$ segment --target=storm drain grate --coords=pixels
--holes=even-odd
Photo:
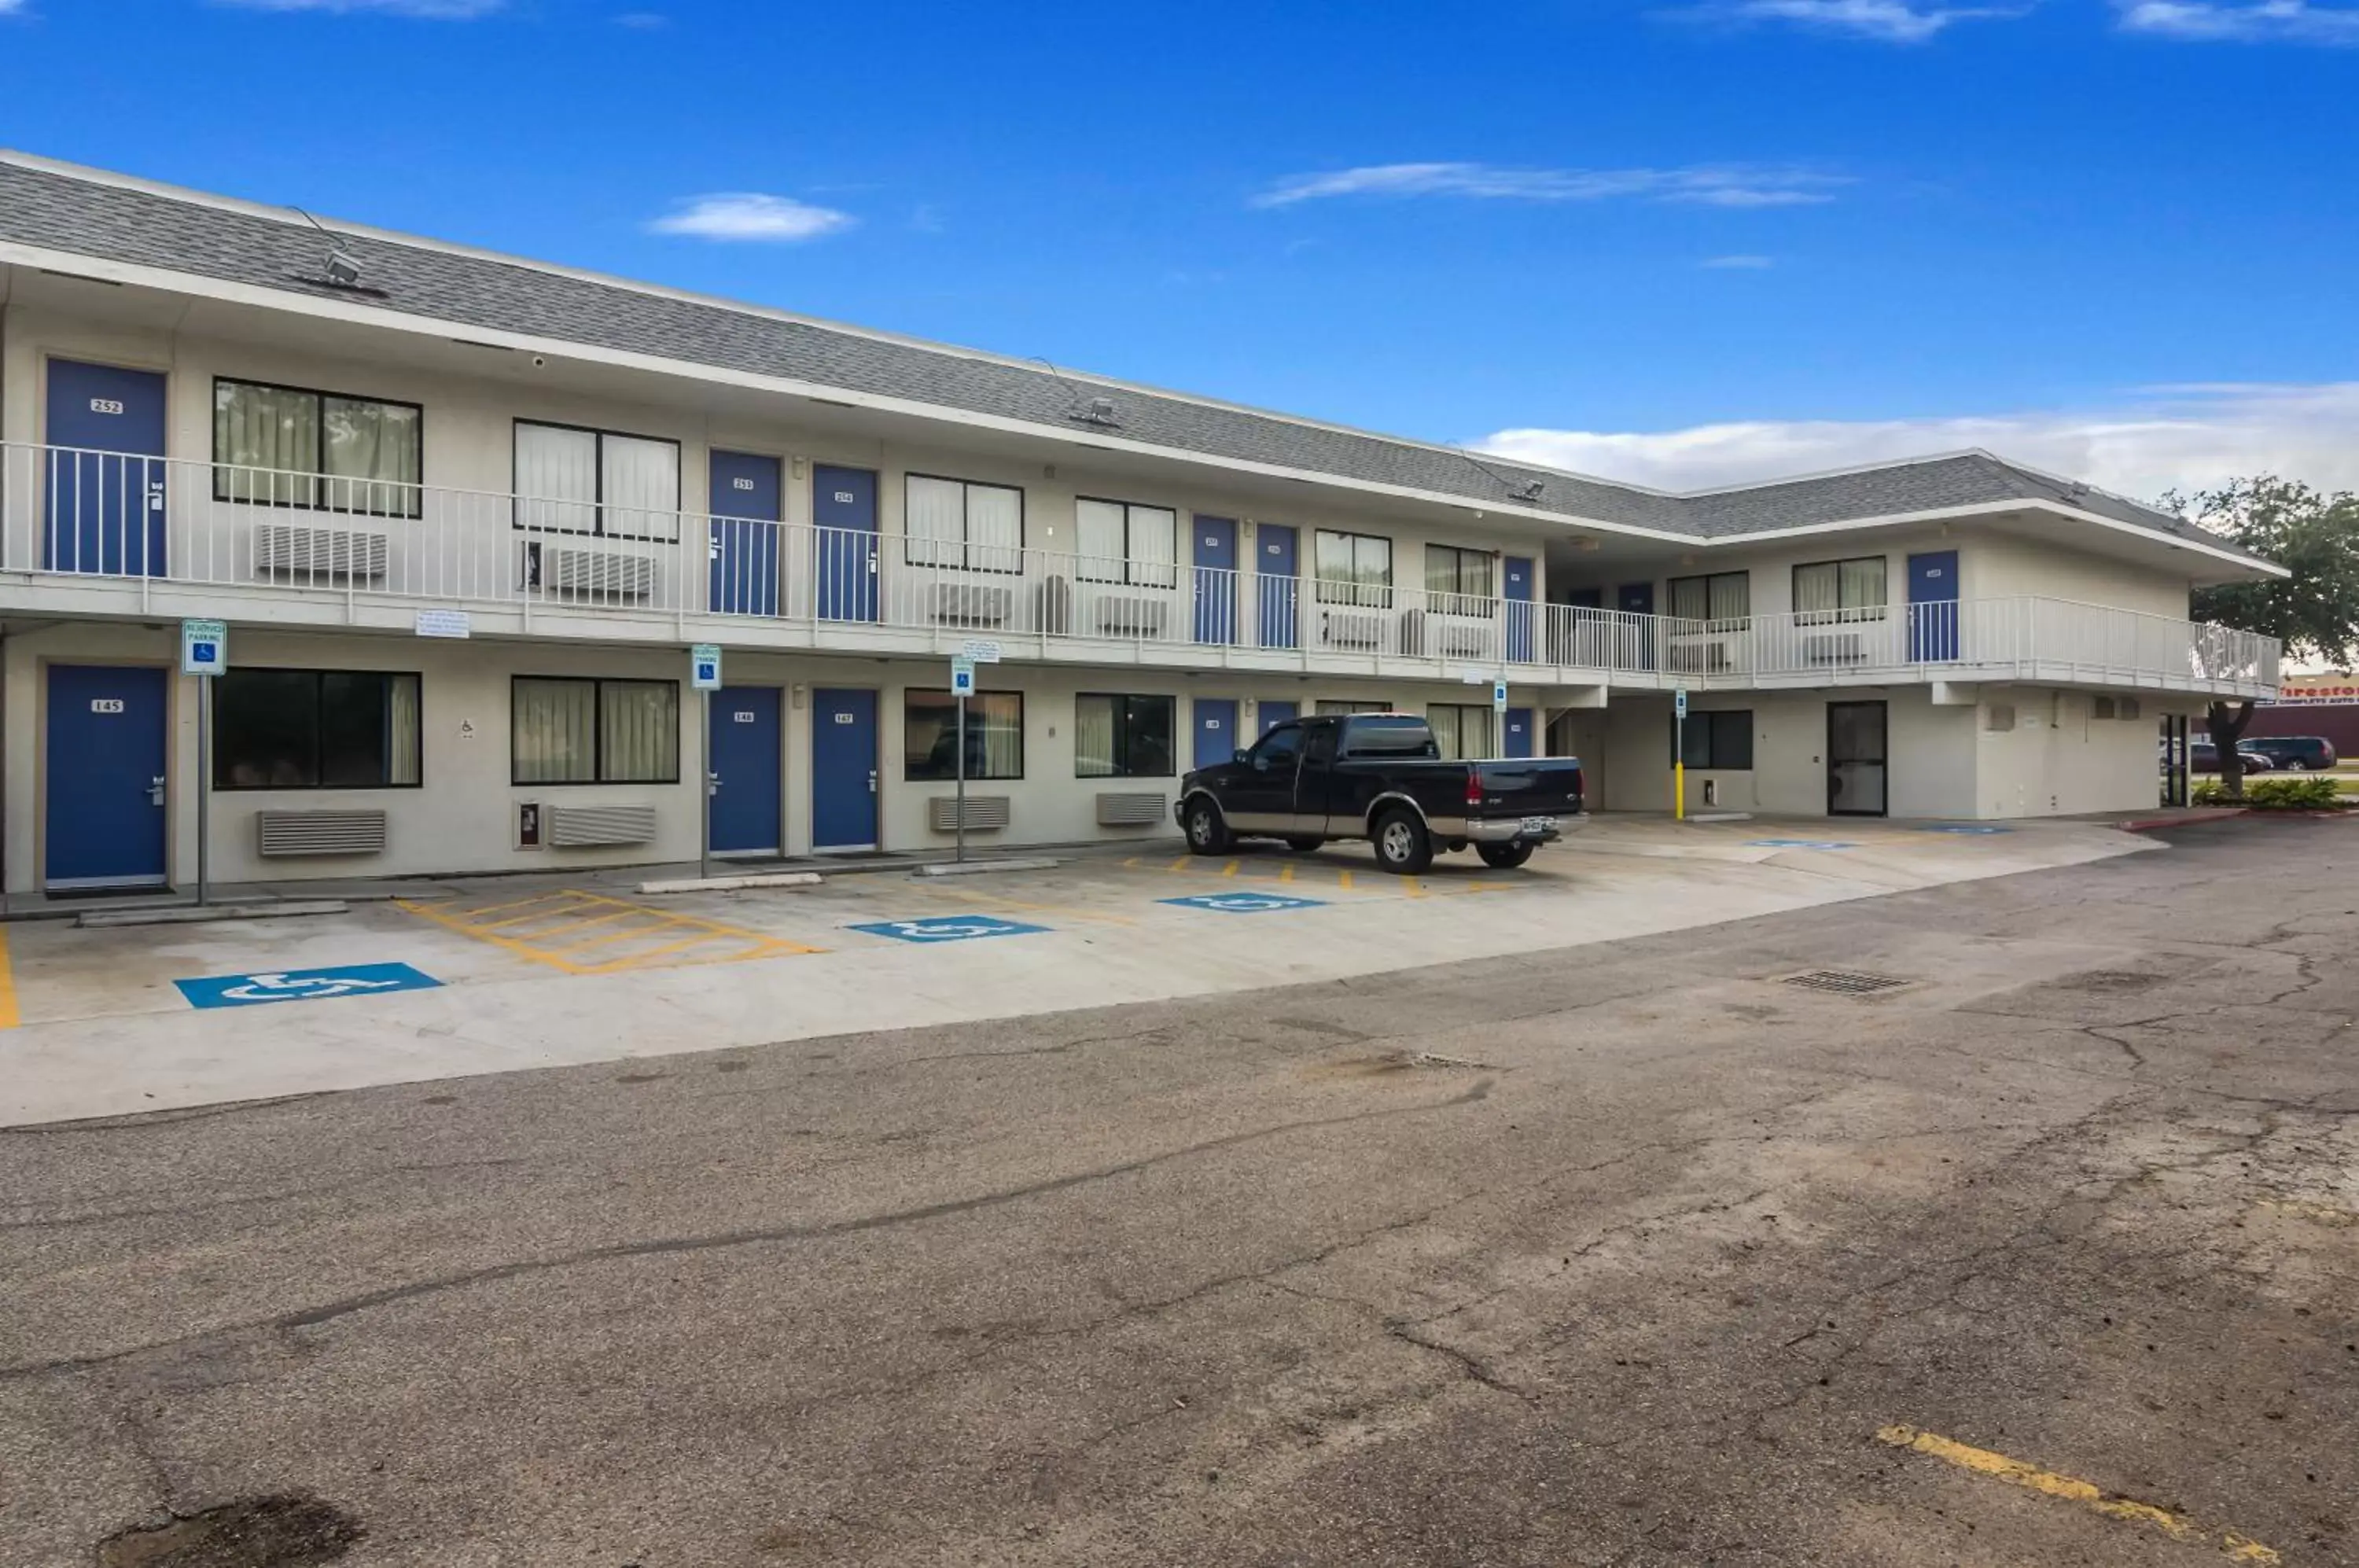
[[[1831,970],[1818,970],[1788,977],[1785,983],[1808,988],[1846,996],[1869,995],[1908,985],[1910,982],[1905,979],[1860,972]]]

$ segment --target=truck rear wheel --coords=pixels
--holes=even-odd
[[[1486,843],[1476,845],[1478,855],[1489,866],[1499,869],[1510,869],[1521,866],[1528,861],[1536,846],[1528,842],[1512,841],[1505,843]]]
[[[1225,853],[1232,846],[1233,838],[1218,808],[1212,800],[1201,797],[1190,802],[1184,818],[1186,836],[1191,854],[1209,855]]]
[[[1385,871],[1397,875],[1416,875],[1424,872],[1430,865],[1434,850],[1424,825],[1415,813],[1403,807],[1395,806],[1379,814],[1371,835],[1378,865]]]

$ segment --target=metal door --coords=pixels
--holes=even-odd
[[[1294,527],[1263,523],[1256,525],[1256,585],[1258,603],[1259,646],[1266,648],[1293,648],[1299,645],[1299,532]]]
[[[1299,705],[1296,702],[1264,699],[1256,703],[1257,723],[1261,733],[1265,734],[1277,724],[1290,721],[1299,716]]]
[[[1509,662],[1528,663],[1535,659],[1534,615],[1535,565],[1531,559],[1508,556],[1503,559],[1506,653]]]
[[[714,781],[711,817],[712,851],[717,855],[775,855],[781,849],[782,761],[780,692],[777,687],[730,687],[711,694],[710,757]]]
[[[1652,582],[1622,584],[1617,591],[1617,607],[1624,615],[1616,628],[1617,636],[1614,668],[1655,669],[1654,622],[1629,618],[1652,615],[1654,600]]]
[[[874,691],[819,689],[812,692],[813,812],[813,847],[824,850],[868,849],[878,845],[877,700]]]
[[[1887,705],[1884,701],[1828,703],[1827,715],[1828,811],[1832,815],[1882,816],[1887,814]]]
[[[780,465],[777,459],[714,450],[710,455],[709,607],[715,613],[776,616],[779,613],[781,489]]]
[[[1502,755],[1508,758],[1532,758],[1536,753],[1536,710],[1527,707],[1508,707],[1504,715],[1505,736]]]
[[[152,886],[166,882],[168,672],[158,668],[51,665],[48,671],[44,883],[52,889]]]
[[[1908,559],[1910,659],[1914,661],[1948,661],[1959,656],[1959,558],[1956,550],[1911,554]]]
[[[1195,732],[1193,767],[1201,768],[1229,762],[1245,743],[1238,735],[1239,702],[1235,700],[1197,698],[1192,701]]]
[[[815,464],[813,468],[813,517],[817,528],[816,567],[817,615],[822,619],[875,622],[879,617],[879,551],[876,474],[867,471]]]
[[[1236,562],[1237,526],[1234,519],[1198,515],[1193,519],[1194,605],[1194,640],[1201,644],[1234,644],[1237,639],[1237,583]]]
[[[162,576],[166,569],[166,377],[160,374],[53,359],[48,365],[47,441],[55,450],[44,456],[46,499],[43,566],[49,571],[114,575]]]

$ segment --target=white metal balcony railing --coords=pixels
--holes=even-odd
[[[1036,550],[1016,544],[957,541],[0,442],[0,573],[273,592],[360,601],[685,622],[712,617],[697,635],[728,642],[727,622],[799,626],[830,646],[858,646],[862,629],[923,634],[921,647],[971,636],[1314,655],[1334,668],[1424,663],[1434,676],[1549,666],[1569,682],[1610,676],[1630,685],[1714,687],[1854,681],[1874,676],[2079,681],[2256,695],[2278,683],[2277,642],[2232,628],[2031,597],[1700,620]]]

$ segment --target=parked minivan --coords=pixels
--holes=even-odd
[[[2245,738],[2239,742],[2239,751],[2256,752],[2271,758],[2277,767],[2292,771],[2332,769],[2340,759],[2331,741],[2321,736],[2262,736]]]

